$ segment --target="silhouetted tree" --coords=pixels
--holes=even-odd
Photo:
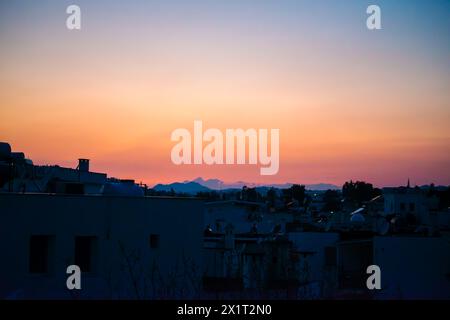
[[[445,209],[450,207],[450,187],[445,188],[436,188],[434,184],[431,184],[429,187],[427,193],[426,191],[426,196],[429,197],[438,197],[439,201],[439,209]]]
[[[324,210],[327,211],[337,211],[339,210],[341,205],[340,196],[339,192],[336,190],[328,190],[324,193],[323,198],[323,200],[325,204],[324,206]]]
[[[258,201],[259,198],[259,194],[257,193],[256,188],[249,188],[246,186],[245,185],[242,189],[242,200],[249,201]]]
[[[197,192],[196,196],[200,198],[205,199],[209,201],[216,201],[221,199],[221,195],[218,192],[214,191],[209,191],[203,192],[203,191],[201,192]]]
[[[270,188],[267,192],[266,198],[267,200],[267,202],[270,207],[274,207],[275,205],[276,200],[277,196],[276,191],[274,188]]]
[[[342,193],[344,198],[348,200],[356,202],[360,206],[362,202],[367,201],[382,193],[379,189],[374,189],[372,184],[361,181],[357,181],[355,182],[351,181],[349,182],[345,182],[342,189]]]
[[[296,185],[296,184],[291,187],[293,196],[294,199],[296,200],[301,204],[304,202],[305,198],[305,186],[303,185]]]
[[[290,201],[297,200],[299,204],[300,205],[304,205],[303,204],[305,200],[305,186],[303,185],[299,185],[295,184],[293,185],[287,189],[283,189],[283,196],[285,203],[292,202]]]

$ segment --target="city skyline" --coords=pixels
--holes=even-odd
[[[448,15],[450,4],[446,1],[376,1],[382,11],[382,30],[369,31],[365,26],[367,0],[343,4],[336,1],[261,1],[256,5],[250,1],[193,1],[188,4],[181,1],[133,1],[129,3],[77,1],[82,13],[82,30],[69,32],[65,27],[67,1],[47,2],[18,1],[0,4],[0,40],[3,44],[0,56],[0,141],[10,142],[14,150],[22,151],[37,164],[56,164],[75,168],[78,158],[91,158],[93,170],[121,178],[130,178],[150,184],[214,178],[227,182],[246,181],[260,184],[291,183],[332,183],[340,186],[347,180],[363,180],[378,186],[404,185],[409,177],[413,184],[450,185],[450,130],[447,125],[450,118],[450,22]],[[280,128],[280,167],[277,176],[261,176],[256,166],[191,165],[176,166],[171,162],[170,154],[173,144],[169,135],[177,128],[190,128],[194,120],[202,120],[206,126],[224,130],[228,128]]]

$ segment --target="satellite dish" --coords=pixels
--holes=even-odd
[[[364,216],[360,213],[359,212],[357,213],[352,214],[351,219],[350,217],[350,222],[355,223],[364,223],[365,221],[365,220]]]
[[[388,221],[386,219],[382,218],[380,220],[379,218],[379,223],[377,223],[377,230],[378,234],[383,235],[387,234],[388,230],[389,232],[390,225]]]

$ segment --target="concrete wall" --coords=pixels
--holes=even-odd
[[[385,214],[399,214],[403,216],[409,213],[415,215],[420,223],[427,224],[429,223],[428,209],[427,204],[424,197],[421,193],[415,192],[410,193],[384,193],[384,210]],[[401,208],[403,204],[404,208]]]
[[[311,232],[297,232],[293,233],[289,233],[288,236],[289,240],[293,241],[296,250],[305,252],[310,251],[315,253],[308,257],[309,271],[309,277],[310,281],[321,281],[324,279],[325,265],[325,247],[334,247],[339,239],[339,234],[335,233]]]
[[[201,284],[197,281],[201,274],[203,238],[203,202],[194,199],[110,197],[104,196],[82,196],[35,194],[0,194],[0,250],[1,254],[0,275],[0,298],[71,298],[75,296],[86,298],[121,298],[188,297],[195,293],[196,286]],[[95,268],[90,274],[82,273],[82,290],[75,292],[66,289],[66,267],[74,262],[74,236],[97,236]],[[54,235],[54,242],[51,266],[51,272],[47,274],[29,274],[29,244],[31,235]],[[159,234],[159,248],[150,248],[150,234]],[[178,282],[169,284],[175,277]],[[185,275],[176,278],[180,273]]]
[[[375,237],[373,241],[373,247],[374,263],[380,267],[381,271],[381,276],[382,290],[375,292],[377,298],[386,299],[450,299],[450,238],[408,237]]]

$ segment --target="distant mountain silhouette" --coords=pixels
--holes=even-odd
[[[309,190],[325,191],[328,190],[339,190],[342,188],[333,184],[321,183],[317,183],[319,184],[308,184],[304,187]]]
[[[243,181],[239,181],[232,183],[226,183],[218,179],[211,179],[205,180],[200,177],[197,178],[192,181],[214,190],[235,189],[240,189],[245,186],[250,187],[255,187],[259,188],[264,187],[270,188],[270,187],[282,189],[289,188],[293,185],[293,183],[275,184],[257,184]],[[320,191],[332,189],[333,190],[338,190],[342,188],[333,184],[321,183],[316,184],[305,184],[306,189],[311,190],[315,190]]]
[[[169,192],[172,190],[178,193],[196,194],[196,193],[200,192],[211,191],[212,190],[196,182],[174,182],[176,183],[166,184],[158,184],[153,187],[154,190],[159,191],[165,191]]]
[[[172,189],[176,192],[181,193],[197,194],[195,193],[200,192],[215,190],[241,189],[245,186],[250,187],[255,187],[264,194],[267,189],[273,187],[273,188],[284,189],[291,187],[294,183],[276,184],[258,184],[241,181],[239,181],[232,183],[226,183],[218,179],[204,179],[199,177],[191,181],[177,182],[169,184],[158,184],[153,189],[160,191],[171,191]],[[342,188],[332,184],[322,183],[310,184],[305,185],[307,190],[313,190],[322,191],[331,189],[334,190],[338,190]]]
[[[203,178],[199,177],[191,181],[197,183],[210,189],[217,190],[221,190],[229,187],[224,185],[224,182],[218,179],[212,179],[204,180]]]

